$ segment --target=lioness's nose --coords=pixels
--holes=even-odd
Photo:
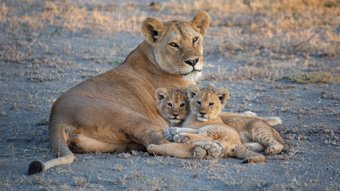
[[[194,66],[198,63],[199,59],[200,58],[195,58],[193,59],[189,59],[184,61],[185,63],[189,65]]]

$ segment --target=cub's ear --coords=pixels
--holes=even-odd
[[[195,94],[196,96],[200,90],[199,87],[193,84],[190,84],[187,89],[187,96],[190,101],[191,98],[192,100],[194,96],[195,98]]]
[[[210,17],[208,13],[204,11],[199,11],[195,16],[191,22],[192,26],[199,32],[203,35],[205,35],[207,30],[209,26],[210,21]]]
[[[168,94],[168,92],[166,88],[158,88],[157,90],[156,88],[155,94],[156,102],[159,104],[163,101]]]
[[[220,90],[219,88],[217,94],[221,104],[224,106],[225,106],[229,98],[229,92],[228,90],[224,88],[220,88]]]
[[[148,44],[153,45],[155,45],[157,41],[160,37],[163,31],[164,27],[163,23],[159,20],[155,18],[151,18],[149,17],[144,20],[142,24],[142,31]]]

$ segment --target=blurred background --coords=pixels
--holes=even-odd
[[[24,0],[20,1],[2,0],[0,4],[0,20],[1,44],[0,55],[1,59],[21,63],[38,57],[49,60],[53,56],[57,56],[60,62],[85,62],[91,57],[95,62],[104,63],[119,64],[132,49],[143,39],[140,30],[141,23],[147,16],[157,17],[165,21],[172,19],[191,19],[197,10],[207,10],[211,16],[211,27],[206,38],[205,51],[208,60],[224,59],[230,61],[225,67],[219,68],[217,73],[211,74],[206,73],[205,79],[243,80],[262,79],[271,80],[285,77],[296,81],[313,80],[325,83],[339,81],[340,29],[340,0],[211,0],[183,1],[179,0],[163,1],[133,1],[91,0],[87,1],[75,0],[50,1],[38,0]],[[107,43],[97,43],[101,40],[111,42],[111,46]],[[116,36],[123,40],[119,42],[115,41]],[[90,43],[90,38],[99,40]],[[81,42],[81,38],[88,39]]]

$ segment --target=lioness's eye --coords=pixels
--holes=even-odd
[[[185,103],[181,103],[180,106],[180,107],[184,107],[185,105]]]
[[[171,103],[167,103],[168,106],[172,107],[172,104]]]
[[[209,105],[210,106],[214,105],[214,103],[212,102],[210,102]]]
[[[199,101],[197,101],[197,104],[201,105],[201,102]]]
[[[193,43],[195,43],[198,39],[198,37],[194,37],[193,39]]]
[[[179,48],[178,44],[174,42],[171,42],[168,44],[172,47]]]

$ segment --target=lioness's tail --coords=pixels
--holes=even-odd
[[[65,126],[58,122],[54,123],[50,121],[49,131],[50,139],[53,151],[56,153],[58,157],[54,159],[45,162],[37,161],[32,161],[29,166],[28,173],[28,175],[30,175],[45,171],[55,166],[72,163],[74,159],[74,155],[68,147],[65,138]]]

